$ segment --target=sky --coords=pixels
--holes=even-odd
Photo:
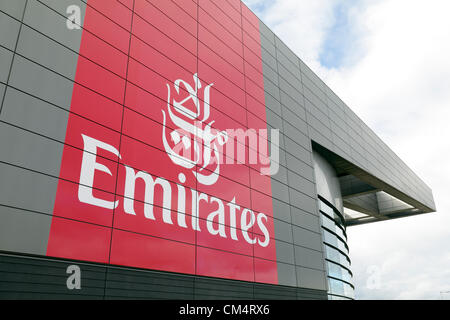
[[[450,1],[446,0],[243,0],[309,67],[311,67],[325,82],[365,123],[369,125],[414,172],[432,188],[438,212],[414,217],[353,227],[348,228],[350,253],[354,275],[355,294],[357,299],[450,299],[450,197],[448,185],[450,180]]]

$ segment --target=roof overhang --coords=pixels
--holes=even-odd
[[[434,212],[435,208],[429,206],[398,189],[372,174],[364,170],[347,160],[332,152],[313,141],[313,148],[328,160],[331,165],[335,168],[339,179],[343,200],[344,210],[344,214],[347,226],[351,226],[406,217],[427,213]]]

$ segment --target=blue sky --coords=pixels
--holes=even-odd
[[[334,68],[338,68],[345,65],[350,52],[354,55],[357,48],[357,43],[358,41],[356,31],[349,16],[349,9],[355,4],[356,0],[349,0],[342,2],[337,2],[333,8],[333,23],[327,31],[319,56],[319,61],[321,65],[329,69]]]
[[[331,2],[332,11],[332,15],[327,17],[328,21],[328,25],[325,29],[325,33],[321,41],[322,45],[318,54],[319,61],[322,66],[329,69],[342,67],[349,63],[351,59],[357,57],[361,49],[358,46],[358,31],[353,22],[350,9],[361,3],[361,1],[355,0],[340,0]],[[265,21],[264,17],[270,14],[277,2],[283,1],[257,0],[248,0],[244,1],[258,16],[263,18],[263,21],[276,30],[278,24],[276,20],[271,23],[271,21]]]

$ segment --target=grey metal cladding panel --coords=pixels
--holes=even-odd
[[[265,48],[262,48],[261,53],[262,61],[266,63],[268,66],[275,70],[277,69],[277,63],[276,58],[269,53]]]
[[[266,117],[267,125],[271,127],[272,128],[277,129],[281,131],[283,124],[282,118],[276,113],[269,108],[266,108]],[[284,115],[284,110],[283,113]]]
[[[286,167],[287,167],[286,162],[286,154],[284,144],[284,136],[280,134],[278,144],[275,141],[274,144],[279,146],[279,156],[278,163],[283,166]],[[272,143],[269,144],[269,151],[271,155],[272,153]],[[269,138],[270,142],[272,138]]]
[[[45,255],[47,250],[47,246],[52,217],[49,215],[35,213],[14,208],[6,207],[0,205],[0,250],[5,251],[17,252],[40,255]]]
[[[21,20],[23,15],[24,10],[25,8],[26,0],[0,0],[0,11],[2,11],[15,18],[16,19]]]
[[[279,87],[276,85],[271,81],[264,77],[264,88],[265,92],[269,94],[275,99],[279,101],[280,101],[280,96]]]
[[[362,126],[361,128],[362,121],[356,114],[347,107],[345,111],[347,116],[347,123],[351,126],[355,128],[355,130],[356,130],[361,133],[362,131]]]
[[[318,131],[321,135],[326,137],[327,139],[331,141],[331,136],[330,121],[328,117],[319,110],[313,106],[311,106],[311,111],[313,112],[307,112],[307,119],[308,125],[312,127]]]
[[[265,37],[268,41],[274,45],[275,45],[275,35],[260,19],[259,24],[259,29],[262,36],[263,37]]]
[[[289,223],[274,219],[274,223],[275,239],[283,241],[287,243],[293,243],[293,238],[292,225]]]
[[[10,51],[2,47],[0,47],[0,82],[6,83],[7,82],[10,69],[13,57],[13,52]]]
[[[288,243],[281,241],[276,241],[276,258],[278,262],[281,262],[290,264],[294,264],[295,263],[294,254],[294,246],[292,243]]]
[[[272,193],[273,197],[279,200],[289,203],[288,187],[286,185],[274,180],[271,181]]]
[[[0,83],[0,103],[4,100],[3,99],[5,91],[6,86],[4,84]],[[0,112],[2,108],[0,104],[0,110]]]
[[[267,108],[266,109],[268,108],[276,114],[279,115],[281,115],[281,105],[279,101],[270,94],[266,92],[265,93],[265,104]],[[264,80],[265,82],[269,80]]]
[[[294,52],[282,41],[276,36],[275,37],[275,42],[277,49],[283,53],[293,64],[299,68],[300,60]]]
[[[274,198],[272,201],[274,217],[275,219],[284,221],[290,223],[291,221],[291,213],[289,204]]]
[[[290,201],[291,205],[292,205],[303,210],[312,214],[317,214],[317,204],[315,198],[311,198],[311,197],[295,190],[291,188],[289,188]]]
[[[317,109],[315,113],[315,114],[307,112],[308,125],[309,129],[311,127],[315,129],[322,136],[326,138],[330,141],[332,140],[331,135],[330,123],[329,119],[325,117],[322,113],[317,112]],[[318,116],[322,117],[322,119],[318,118]],[[311,131],[308,132],[311,133]]]
[[[241,297],[239,298],[248,297],[253,298],[253,289],[254,283],[242,282],[232,280],[213,278],[202,278],[196,277],[192,278],[194,290],[195,297],[197,300],[199,296],[212,295],[217,296],[219,299],[225,297]]]
[[[318,251],[313,250],[301,247],[295,246],[295,263],[296,265],[304,267],[313,269],[324,270],[324,260],[323,253]]]
[[[337,105],[340,109],[344,110],[345,103],[341,100],[341,99],[330,87],[326,86],[325,85],[325,90],[328,98],[333,101],[333,103]]]
[[[11,50],[14,50],[17,40],[19,34],[20,26],[20,22],[1,12],[0,13],[0,45],[1,45]],[[7,0],[2,0],[2,2],[5,1]]]
[[[43,137],[39,135],[24,130],[4,123],[0,123],[0,150],[3,150],[0,155],[0,161],[19,166],[28,169],[59,177],[59,172],[63,149],[63,144]],[[7,181],[2,182],[7,184]]]
[[[105,292],[106,298],[114,297],[129,298],[155,298],[164,299],[168,298],[173,299],[194,299],[194,277],[163,274],[158,272],[146,271],[135,271],[111,268],[106,272]],[[216,289],[220,290],[218,284],[215,283]]]
[[[62,44],[68,47],[74,51],[79,52],[81,40],[82,29],[77,29],[71,30],[66,27],[66,18],[43,4],[35,0],[29,0],[24,17],[24,23]],[[82,2],[73,0],[56,0],[51,1],[52,7],[61,7],[64,15],[68,6],[70,5],[77,4],[80,6],[82,19],[83,19],[86,6],[86,4]]]
[[[310,213],[304,211],[298,208],[294,207],[291,206],[291,210],[292,224],[303,228],[309,230],[319,233],[320,231],[320,224],[319,217]]]
[[[308,164],[304,162],[289,154],[286,154],[286,161],[288,170],[292,171],[307,179],[311,181],[315,180],[313,168]]]
[[[70,5],[85,6],[88,1],[89,0],[37,0],[29,0],[32,1],[36,1],[40,2],[63,15],[66,15],[66,11],[68,6]]]
[[[345,111],[340,107],[335,104],[332,100],[328,99],[327,98],[327,102],[328,108],[330,112],[330,118],[332,114],[333,116],[333,118],[339,119],[339,120],[347,125],[347,120],[346,122],[347,117]]]
[[[362,137],[361,139],[362,131],[361,127],[359,123],[355,122],[355,120],[349,117],[347,117],[347,123],[355,139],[357,139],[362,142]]]
[[[340,137],[346,141],[348,141],[348,126],[346,126],[346,124],[341,121],[339,117],[335,117],[331,116],[330,119],[330,128],[332,132]],[[329,112],[332,114],[333,114],[333,112]]]
[[[341,155],[343,158],[351,162],[352,162],[351,155],[352,154],[352,150],[350,144],[348,143],[348,139],[341,138],[341,136],[340,135],[336,135],[333,131],[332,136],[332,141],[339,150],[343,152]]]
[[[298,130],[305,134],[306,135],[308,134],[307,127],[307,123],[288,108],[283,105],[282,106],[283,118],[287,120],[283,121],[286,122],[293,126]]]
[[[311,151],[299,146],[298,144],[291,139],[287,137],[285,137],[285,145],[287,153],[288,153],[292,155],[298,159],[312,166],[312,153]]]
[[[360,147],[351,136],[350,138],[350,143],[352,148],[351,150],[351,154],[354,163],[363,169],[366,169],[367,167],[367,161],[365,155],[365,151],[358,151]]]
[[[66,130],[69,114],[66,110],[61,109],[10,87],[9,86],[6,93],[2,112],[0,118],[1,120],[40,134],[62,142],[65,140]]]
[[[292,287],[282,286],[270,286],[263,285],[256,283],[254,286],[254,299],[259,300],[293,300],[297,299],[297,295],[296,288]]]
[[[26,26],[23,26],[21,32],[18,43],[16,52],[43,66],[48,68],[72,80],[75,80],[76,67],[79,55],[41,34]]]
[[[308,195],[312,197],[316,197],[316,188],[314,183],[310,181],[291,171],[288,171],[288,185],[296,190]]]
[[[332,144],[333,146],[332,139],[331,130],[318,120],[314,117],[309,114],[308,115],[308,130],[311,139],[332,151]]]
[[[307,77],[303,77],[302,80],[304,87],[308,88],[311,92],[319,98],[322,102],[326,104],[327,102],[327,97],[323,89],[318,86]]]
[[[330,119],[331,129],[337,132],[338,133],[336,130],[338,129],[345,134],[341,135],[347,137],[348,137],[349,127],[346,121],[344,120],[331,109],[329,111],[329,115]]]
[[[281,100],[281,104],[288,108],[289,110],[305,121],[306,121],[306,110],[304,106],[304,100],[303,98],[299,101],[294,100],[294,99],[284,92],[282,90],[280,93]]]
[[[365,154],[365,150],[361,144],[361,142],[360,133],[359,133],[352,128],[354,127],[349,126],[348,131],[348,136],[350,139],[350,143],[353,149],[361,154]]]
[[[280,76],[279,81],[279,88],[286,93],[293,99],[296,101],[303,101],[303,94],[301,93],[302,89],[300,86],[300,88],[296,88],[292,86],[292,85],[282,78]]]
[[[275,85],[278,85],[278,74],[276,70],[275,70],[263,61],[262,65],[263,67],[263,74],[265,78],[265,82],[267,78],[269,80]]]
[[[271,176],[271,178],[283,183],[284,184],[288,184],[288,177],[287,168],[283,166],[279,166],[278,171],[277,173]]]
[[[325,272],[301,267],[296,267],[296,272],[298,284],[299,287],[315,289],[322,290],[327,290],[326,277]]]
[[[279,285],[292,286],[296,287],[297,285],[297,280],[295,267],[294,265],[278,262],[277,265],[278,277],[278,281]]]
[[[323,249],[323,244],[321,234],[310,231],[293,225],[292,230],[293,228],[293,233],[294,243],[295,245],[311,249],[318,251],[322,251]]]
[[[146,290],[142,291],[135,290],[133,291],[124,289],[106,288],[105,291],[105,299],[114,299],[123,300],[127,299],[136,300],[164,300],[168,299],[179,300],[193,300],[193,293],[181,293],[158,291],[150,291]],[[205,300],[212,296],[209,295],[204,298]]]
[[[302,79],[300,70],[299,66],[295,64],[290,60],[281,52],[277,49],[277,56],[276,56],[278,63],[278,69],[283,68],[291,74],[293,78],[297,79],[295,80],[301,82]],[[291,80],[287,78],[286,80]]]
[[[307,88],[305,86],[304,91],[304,95],[306,99],[305,104],[305,105],[309,111],[313,113],[317,117],[322,120],[322,117],[321,117],[315,114],[318,113],[313,111],[316,109],[319,111],[327,118],[329,117],[329,110],[328,106],[325,102],[321,100],[313,93]],[[328,124],[328,119],[326,123],[325,121],[323,122]],[[309,104],[307,103],[310,102]]]
[[[326,85],[324,83],[309,67],[300,60],[300,67],[302,74],[302,80],[304,77],[308,77],[309,79],[310,80],[320,88],[323,90],[325,90]]]
[[[301,288],[297,288],[297,298],[300,300],[304,299],[307,300],[327,300],[328,298],[327,292],[323,290],[314,290]]]
[[[69,111],[73,87],[73,82],[22,57],[16,55],[12,68],[10,80],[9,84],[14,87],[26,92],[30,93],[42,99],[66,109]]]
[[[302,91],[302,86],[301,79],[294,76],[292,72],[293,70],[287,68],[280,63],[278,63],[278,74],[300,92]]]
[[[56,193],[58,179],[42,174],[30,171],[6,164],[0,163],[0,175],[2,179],[0,183],[0,204],[23,209],[45,213],[52,214]]]
[[[147,280],[143,277],[134,277],[130,276],[119,278],[115,275],[110,277],[108,269],[106,282],[105,295],[108,296],[112,296],[130,298],[128,297],[137,298],[146,298],[150,299],[155,298],[164,299],[162,298],[181,299],[193,299],[194,295],[193,280],[191,283],[184,281],[180,281],[177,283],[168,279],[161,279],[157,274],[147,273]]]
[[[283,125],[284,129],[283,131],[285,136],[293,140],[297,145],[301,146],[307,150],[311,151],[311,145],[309,137],[295,127],[288,123],[288,122],[284,121]]]

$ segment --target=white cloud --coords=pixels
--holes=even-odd
[[[450,181],[450,124],[450,20],[448,16],[450,5],[449,0],[360,0],[347,8],[352,27],[358,30],[356,40],[363,54],[355,56],[349,51],[350,62],[339,68],[329,69],[321,65],[319,59],[327,33],[334,24],[333,7],[342,0],[301,1],[297,0],[276,0],[263,11],[260,16],[340,97],[433,189],[438,213],[357,227],[349,229],[349,241],[358,297],[372,299],[439,299],[441,291],[450,291],[450,216],[446,213],[450,211],[449,185]],[[380,272],[380,289],[368,289],[370,265]],[[263,1],[251,0],[254,4]]]
[[[390,146],[400,157],[432,187],[438,209],[436,214],[353,228],[349,232],[356,277],[357,293],[362,298],[423,299],[438,299],[440,291],[450,291],[450,251],[446,245],[450,240],[450,217],[444,214],[450,209],[447,190],[450,179],[450,166],[446,163],[450,156],[450,132],[448,122],[450,118],[450,64],[448,60],[450,53],[450,21],[447,15],[450,10],[450,2],[437,0],[429,1],[392,0],[382,1],[367,7],[361,19],[368,31],[363,40],[366,47],[366,56],[353,66],[339,70],[331,70],[325,77],[327,82]],[[365,283],[367,276],[363,271],[369,263],[382,265],[384,284],[379,290],[367,290]],[[364,247],[357,244],[363,239],[368,241]]]

